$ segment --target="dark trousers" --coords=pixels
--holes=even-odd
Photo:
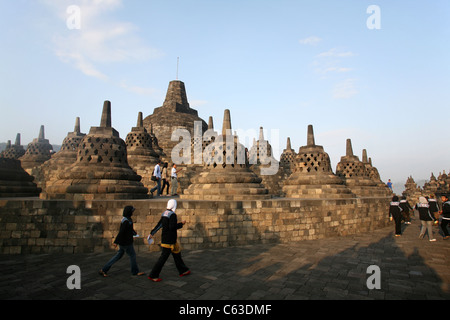
[[[401,229],[402,214],[400,213],[396,214],[393,214],[393,218],[395,225],[395,233],[396,235],[400,235],[402,234]]]
[[[127,246],[119,246],[119,249],[115,255],[108,261],[106,265],[102,268],[103,272],[107,273],[112,266],[112,265],[118,261],[123,257],[124,253],[128,253],[127,254],[130,258],[131,272],[135,276],[139,271],[136,260],[136,254],[133,245],[129,245]]]
[[[189,270],[189,269],[184,263],[181,256],[181,252],[179,253],[173,253],[170,248],[166,248],[162,247],[162,251],[160,256],[149,275],[152,278],[159,278],[159,275],[164,265],[171,253],[174,259],[175,265],[180,275],[185,272]]]
[[[161,195],[163,195],[165,187],[167,186],[167,196],[169,193],[169,189],[170,185],[168,180],[167,179],[163,179],[162,178],[163,182],[161,190]]]
[[[444,235],[445,236],[449,236],[449,232],[447,228],[447,226],[450,222],[450,220],[444,219],[442,219],[441,222],[441,227],[443,231]]]

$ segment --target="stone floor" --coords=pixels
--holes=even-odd
[[[420,221],[415,218],[411,225],[404,225],[403,237],[394,237],[392,226],[366,234],[337,238],[286,244],[254,245],[241,247],[184,251],[183,256],[186,263],[190,268],[193,274],[180,278],[170,257],[161,274],[162,282],[154,283],[144,277],[131,276],[128,257],[124,257],[112,267],[107,278],[100,277],[97,272],[115,253],[60,255],[0,255],[0,299],[79,300],[145,300],[149,299],[164,300],[188,300],[192,301],[215,300],[271,300],[326,299],[353,300],[374,299],[378,300],[413,299],[450,299],[450,240],[443,240],[442,235],[436,234],[437,242],[430,242],[427,235],[422,241],[418,239]],[[69,290],[66,283],[71,274],[66,273],[70,265],[79,265],[81,272],[81,289]],[[377,265],[381,271],[381,289],[368,290],[366,282],[371,275],[366,271],[370,265]],[[138,253],[138,263],[141,270],[148,273],[159,256],[158,252]],[[438,233],[438,226],[433,230]]]

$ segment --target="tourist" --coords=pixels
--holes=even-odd
[[[419,196],[419,203],[416,204],[415,209],[418,210],[419,214],[419,218],[421,222],[422,225],[421,230],[419,235],[419,239],[423,239],[425,235],[426,230],[428,230],[429,241],[436,241],[436,240],[433,236],[432,226],[434,219],[434,218],[430,212],[428,202],[426,198],[421,196],[420,198]]]
[[[391,192],[393,191],[393,185],[391,181],[391,179],[389,179],[387,185]]]
[[[395,223],[395,236],[397,237],[401,236],[401,229],[402,209],[399,202],[398,196],[393,196],[392,200],[390,203],[389,214],[391,222],[393,219]]]
[[[152,238],[156,232],[162,228],[161,243],[162,251],[160,257],[154,266],[148,277],[151,281],[158,282],[162,280],[159,276],[162,269],[170,254],[173,256],[175,264],[180,276],[185,276],[190,274],[190,270],[184,263],[181,256],[181,248],[177,239],[177,230],[183,227],[186,222],[185,220],[180,223],[177,222],[177,216],[175,213],[177,205],[176,200],[172,199],[168,201],[166,212],[165,210],[161,217],[161,218],[155,227],[151,232],[149,237]]]
[[[175,163],[174,162],[171,172],[171,179],[172,187],[171,194],[172,196],[176,196],[177,195],[178,183],[178,172],[182,171],[184,169],[178,169],[177,171],[177,167]]]
[[[402,211],[404,222],[405,220],[405,224],[411,224],[410,210],[414,210],[413,209],[409,203],[406,198],[406,196],[402,196],[402,198],[400,201],[400,206],[403,211]]]
[[[158,161],[154,168],[153,175],[156,179],[156,186],[150,190],[150,191],[153,197],[153,193],[156,189],[157,191],[157,196],[160,196],[161,192],[161,170],[160,166],[161,162],[159,159]]]
[[[161,192],[161,196],[162,194],[163,196],[165,187],[167,186],[167,190],[166,194],[169,195],[169,189],[170,185],[169,180],[170,176],[168,170],[168,164],[169,163],[165,162],[162,169],[162,175],[161,173],[163,184],[162,182]]]
[[[120,226],[119,232],[114,241],[115,248],[119,247],[118,251],[106,264],[101,270],[100,268],[99,274],[105,277],[108,276],[107,273],[114,263],[121,259],[126,252],[130,259],[131,271],[132,275],[136,275],[140,276],[146,274],[143,272],[139,272],[136,260],[136,255],[133,244],[134,239],[133,238],[137,235],[133,227],[133,222],[131,218],[132,215],[135,210],[134,206],[126,206],[123,210],[123,217]]]
[[[448,196],[444,195],[441,196],[442,204],[442,209],[440,212],[442,220],[441,221],[441,227],[444,234],[444,240],[450,239],[450,236],[448,231],[447,226],[450,222],[450,202],[448,198]]]
[[[436,198],[434,194],[430,194],[428,201],[429,207],[429,209],[435,220],[435,224],[438,224],[439,220],[439,206],[437,202]]]

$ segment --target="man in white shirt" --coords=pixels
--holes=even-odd
[[[157,196],[160,196],[161,192],[161,178],[162,178],[161,174],[161,170],[160,165],[161,161],[159,160],[157,161],[159,162],[155,165],[153,173],[153,176],[155,176],[157,180],[156,179],[157,184],[155,187],[150,190],[150,191],[153,196],[153,193],[156,189],[157,191]]]
[[[173,167],[171,171],[171,181],[172,185],[171,194],[173,196],[177,195],[177,190],[178,186],[177,177],[178,172],[182,171],[183,169],[176,170],[176,164],[173,164]]]

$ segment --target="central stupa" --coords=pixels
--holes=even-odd
[[[144,126],[148,132],[153,132],[157,138],[160,146],[168,158],[163,160],[171,162],[170,158],[172,149],[180,142],[178,141],[171,141],[172,133],[177,129],[186,129],[190,132],[191,136],[194,136],[194,125],[195,121],[200,121],[202,124],[202,133],[208,129],[208,126],[206,122],[198,116],[198,112],[190,107],[187,97],[184,83],[178,80],[170,81],[165,100],[162,106],[154,109],[153,114],[146,117],[143,122]]]

